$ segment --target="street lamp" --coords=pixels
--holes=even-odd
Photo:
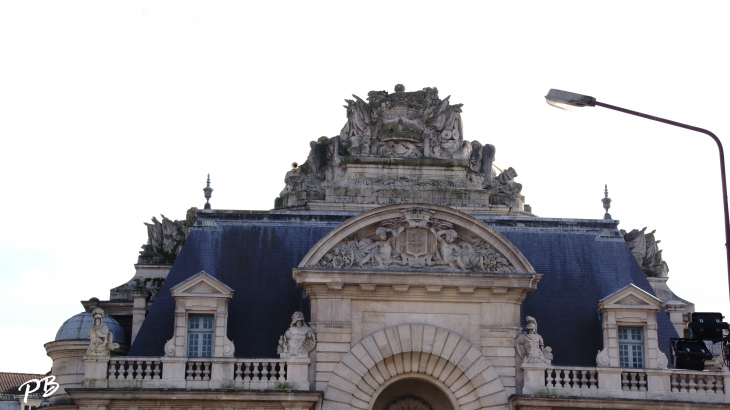
[[[724,152],[721,142],[717,136],[708,130],[665,119],[607,104],[599,102],[593,97],[555,89],[551,89],[546,97],[547,103],[558,108],[571,111],[579,107],[592,106],[598,106],[656,121],[702,133],[710,136],[716,143],[719,149],[721,178],[723,195],[724,219],[725,220],[726,254],[728,270],[728,282],[730,286],[730,218],[728,210],[728,199],[725,173]]]

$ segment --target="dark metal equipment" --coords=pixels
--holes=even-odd
[[[704,370],[704,360],[711,360],[713,356],[705,341],[709,341],[713,343],[722,343],[722,356],[726,365],[730,365],[730,325],[723,321],[722,313],[712,312],[691,312],[689,316],[688,326],[691,338],[670,338],[671,361],[676,369]]]
[[[704,341],[684,338],[670,338],[671,361],[674,368],[679,369],[696,370],[700,371],[704,370],[705,360],[711,360],[713,356]]]

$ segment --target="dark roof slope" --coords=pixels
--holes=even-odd
[[[309,215],[301,213],[251,212],[217,212],[213,214],[200,213],[197,221],[151,308],[129,352],[129,356],[163,356],[165,342],[173,336],[174,301],[170,292],[171,288],[201,271],[205,271],[234,290],[234,295],[229,304],[228,338],[234,342],[236,357],[262,358],[275,357],[279,338],[290,325],[292,312],[301,310],[309,320],[309,303],[302,290],[298,290],[290,272],[318,240],[353,215],[336,213]]]
[[[543,274],[535,292],[527,297],[522,305],[521,316],[523,327],[528,314],[537,320],[539,334],[543,337],[545,344],[552,347],[555,359],[552,364],[571,366],[596,366],[596,353],[603,348],[602,326],[597,306],[598,301],[631,283],[651,294],[655,293],[617,230],[618,221],[604,221],[543,219],[538,221],[531,221],[525,218],[515,218],[514,220],[502,219],[486,221],[513,243],[531,263],[537,273]],[[678,336],[666,313],[662,309],[657,315],[659,348],[669,357],[669,338]]]
[[[196,224],[168,276],[129,352],[129,356],[162,356],[165,342],[173,336],[174,301],[169,292],[170,288],[203,270],[234,289],[235,293],[229,305],[228,337],[236,346],[236,357],[275,357],[278,338],[289,325],[291,314],[300,309],[309,317],[309,304],[302,291],[296,288],[290,272],[318,240],[355,213],[215,211],[209,214],[201,213]],[[526,298],[522,306],[522,321],[528,315],[535,317],[546,344],[552,347],[556,365],[595,366],[595,355],[602,347],[602,330],[596,302],[631,282],[653,295],[653,291],[618,232],[617,221],[500,217],[480,217],[480,219],[500,232],[520,250],[542,277],[535,292]],[[677,335],[666,314],[660,312],[658,319],[659,345],[669,358],[668,339]]]

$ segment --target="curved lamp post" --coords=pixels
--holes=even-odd
[[[578,107],[592,106],[598,106],[614,110],[652,120],[687,129],[709,135],[716,143],[719,149],[721,178],[722,185],[726,244],[725,242],[728,271],[728,282],[730,287],[730,218],[728,210],[728,199],[725,173],[724,152],[721,142],[717,136],[708,130],[673,121],[599,102],[594,97],[553,89],[551,89],[546,97],[547,103],[558,108],[571,111]]]

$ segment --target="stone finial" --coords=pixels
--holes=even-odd
[[[550,364],[553,358],[552,349],[548,346],[544,346],[543,338],[537,333],[537,324],[535,319],[530,316],[526,317],[527,324],[523,332],[516,337],[517,350],[524,363],[545,363]]]
[[[86,355],[87,358],[100,357],[108,357],[111,351],[116,350],[121,346],[117,343],[113,343],[113,335],[109,330],[108,326],[103,323],[104,311],[103,309],[97,307],[91,312],[94,322],[88,332],[90,343]]]
[[[277,352],[282,358],[302,357],[306,358],[309,352],[313,350],[316,344],[316,338],[313,331],[305,322],[304,316],[302,312],[296,311],[292,316],[292,321],[289,329],[280,337]]]
[[[397,84],[394,89],[396,93],[397,92],[405,92],[405,86],[402,84]]]
[[[612,219],[611,215],[607,212],[610,208],[611,200],[608,196],[607,185],[605,185],[604,196],[602,200],[604,209],[605,209],[604,219]]]
[[[208,173],[207,180],[207,186],[203,189],[206,200],[206,205],[205,203],[204,209],[211,209],[211,204],[210,206],[209,200],[211,197],[213,190],[214,189],[210,187],[210,176]]]

